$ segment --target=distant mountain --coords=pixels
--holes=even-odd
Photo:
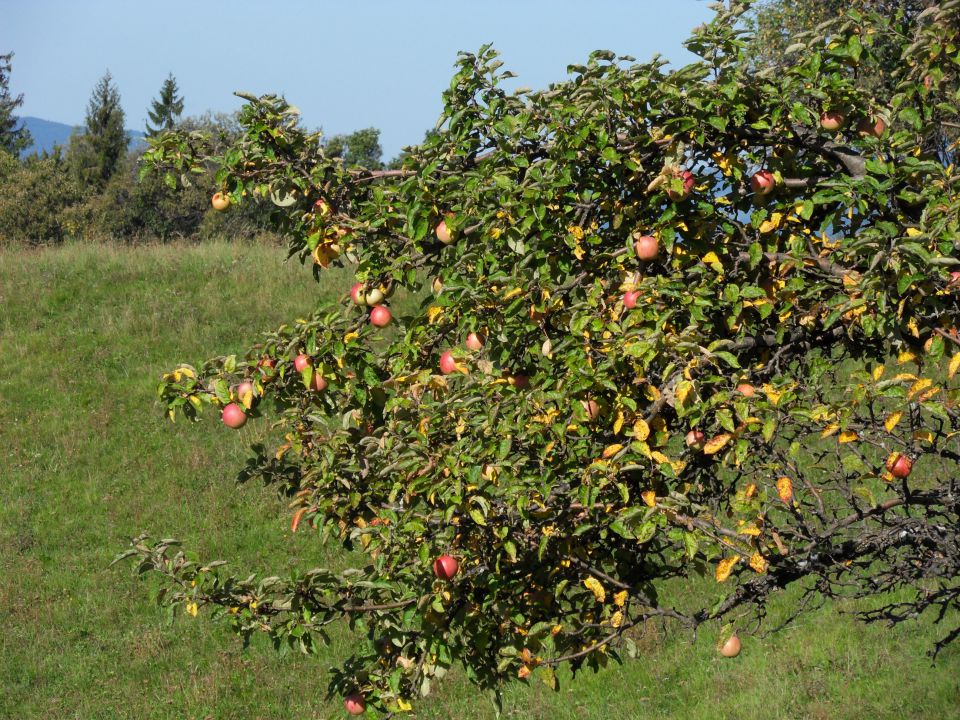
[[[82,126],[74,126],[29,116],[20,118],[31,134],[34,144],[22,152],[21,157],[35,153],[51,152],[56,145],[67,146],[69,139],[74,130],[80,130]],[[133,130],[126,130],[127,135],[131,140],[129,148],[134,149],[145,145],[144,132]]]

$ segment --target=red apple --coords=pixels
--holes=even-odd
[[[371,310],[370,315],[370,323],[375,326],[380,328],[388,326],[392,320],[392,315],[389,309],[382,305],[378,305]]]
[[[592,399],[580,401],[585,413],[590,421],[596,420],[599,417],[601,408],[597,402]]]
[[[325,378],[318,372],[314,372],[311,382],[311,388],[318,392],[325,390],[328,384]]]
[[[896,478],[903,479],[910,475],[912,468],[912,460],[907,456],[900,453],[894,453],[887,459],[886,466],[887,470]]]
[[[868,136],[872,136],[876,138],[880,138],[886,130],[886,122],[881,118],[873,116],[864,118],[858,123],[857,128],[858,134],[864,137]]]
[[[450,374],[457,371],[457,364],[452,352],[448,350],[443,353],[440,358],[439,365],[441,373],[446,374]]]
[[[348,714],[356,716],[364,713],[366,709],[365,699],[362,694],[355,693],[345,697],[344,702],[344,706]]]
[[[774,175],[769,171],[763,170],[754,174],[751,179],[751,187],[756,194],[764,196],[770,194],[775,189],[776,183]]]
[[[623,302],[624,306],[628,309],[632,309],[636,307],[637,301],[640,295],[640,291],[632,290],[630,291],[626,291],[623,296]]]
[[[689,170],[683,170],[675,173],[675,177],[680,178],[682,182],[682,190],[678,191],[668,186],[667,194],[671,201],[675,202],[679,202],[687,198],[694,188],[695,182],[695,177]]]
[[[454,239],[452,234],[445,220],[443,220],[436,226],[435,233],[437,238],[442,244],[448,245],[452,243]],[[452,214],[448,214],[449,217]]]
[[[211,203],[213,208],[218,211],[224,211],[228,209],[231,203],[229,196],[222,192],[216,192],[211,199]]]
[[[252,403],[254,390],[254,384],[250,381],[244,381],[237,385],[236,392],[237,396],[245,407],[249,404],[244,400],[245,396],[250,398],[250,403]]]
[[[239,429],[245,424],[247,417],[242,407],[236,403],[229,403],[224,408],[222,412],[222,420],[226,426],[235,429]]]
[[[455,577],[459,569],[459,564],[455,557],[445,554],[436,558],[433,564],[433,572],[437,578],[448,581]]]
[[[688,432],[685,437],[685,442],[688,448],[699,450],[702,450],[706,441],[706,436],[702,431],[694,429]]]
[[[311,366],[312,362],[310,357],[307,355],[302,353],[297,355],[294,361],[294,366],[297,372],[303,372],[307,367]]]
[[[365,288],[363,283],[356,283],[351,287],[350,294],[351,300],[356,305],[360,306],[365,305]]]
[[[634,244],[635,253],[640,260],[645,261],[651,261],[656,259],[659,254],[659,241],[653,236],[645,235],[637,238]]]
[[[842,128],[846,121],[846,115],[839,111],[829,110],[822,113],[820,117],[820,124],[823,129],[830,131],[836,131]]]
[[[470,350],[476,352],[481,350],[485,344],[482,339],[475,331],[468,334],[464,345]]]
[[[755,394],[755,390],[754,386],[748,383],[744,382],[737,385],[736,390],[742,395],[747,398],[752,398]]]
[[[518,389],[525,389],[529,388],[530,384],[529,376],[521,374],[514,376],[510,379],[513,385]]]
[[[733,658],[739,655],[742,646],[740,641],[736,634],[734,634],[724,642],[720,650],[721,655],[728,658]]]
[[[364,298],[366,305],[373,307],[381,304],[386,296],[380,288],[375,287],[370,289],[365,293]]]

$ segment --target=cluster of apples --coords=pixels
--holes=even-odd
[[[392,315],[388,307],[383,305],[384,300],[391,296],[393,287],[369,287],[363,283],[356,283],[351,287],[350,296],[354,305],[371,307],[369,321],[373,326],[383,328],[390,324],[392,320]]]
[[[856,129],[859,136],[880,138],[886,130],[887,125],[884,119],[875,115],[864,116],[858,123]],[[838,131],[845,127],[848,119],[846,113],[841,110],[829,109],[823,112],[820,117],[820,126],[825,130],[832,132]]]
[[[251,380],[244,380],[236,386],[234,391],[240,402],[231,402],[225,405],[221,413],[221,419],[226,426],[233,429],[238,429],[244,426],[248,418],[246,407],[253,406],[255,387]],[[313,366],[313,362],[309,355],[300,352],[294,359],[294,367],[297,372],[302,374],[307,368]],[[320,392],[327,388],[329,382],[318,372],[314,372],[311,378],[310,389]],[[269,357],[264,357],[256,365],[265,373],[264,382],[270,379],[270,374],[276,365],[276,361]],[[249,397],[250,401],[245,401],[244,397]]]

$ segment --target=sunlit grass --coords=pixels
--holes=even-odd
[[[238,572],[283,573],[287,568],[331,561],[307,533],[290,537],[285,503],[269,488],[235,482],[249,444],[266,437],[268,422],[249,423],[240,433],[226,431],[211,415],[195,426],[165,422],[153,398],[158,374],[179,362],[239,351],[264,331],[308,312],[319,298],[344,294],[353,280],[348,271],[331,271],[319,289],[306,270],[274,246],[216,244],[129,247],[75,245],[36,251],[0,249],[0,619],[0,718],[323,718],[343,715],[337,701],[325,702],[326,669],[349,652],[350,636],[343,630],[323,657],[278,656],[262,641],[245,650],[225,629],[179,613],[170,623],[150,599],[151,584],[134,581],[129,564],[109,568],[110,559],[138,532],[177,537],[205,558],[229,558]],[[925,653],[945,630],[925,622],[891,629],[858,625],[831,605],[768,638],[746,637],[741,657],[723,661],[714,650],[716,627],[703,628],[699,637],[666,634],[653,624],[638,639],[642,657],[594,675],[588,672],[556,693],[539,684],[509,687],[504,715],[511,718],[924,718],[960,716],[960,651],[950,648],[933,667]],[[417,704],[418,718],[494,718],[493,705],[455,672],[433,698]],[[771,627],[787,605],[778,601],[771,610]]]

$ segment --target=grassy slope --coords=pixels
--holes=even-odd
[[[106,567],[128,537],[146,529],[156,536],[176,536],[206,557],[229,557],[238,571],[283,572],[288,566],[322,561],[309,536],[289,537],[283,503],[267,488],[233,483],[247,444],[263,437],[265,421],[230,434],[211,418],[195,428],[163,421],[154,401],[155,378],[176,363],[241,349],[261,331],[307,311],[318,294],[307,273],[294,263],[284,265],[278,248],[220,245],[135,248],[76,246],[40,251],[0,250],[0,689],[0,718],[318,718],[342,715],[336,704],[323,701],[327,667],[348,650],[345,633],[324,658],[280,657],[262,643],[245,650],[221,628],[179,614],[170,625],[150,600],[149,585],[131,579],[129,566]],[[725,662],[715,655],[710,628],[693,643],[689,637],[662,638],[654,628],[642,640],[643,658],[566,684],[558,695],[539,685],[509,689],[505,716],[520,718],[656,717],[671,718],[913,718],[958,716],[960,649],[950,648],[933,668],[923,653],[943,631],[926,623],[891,629],[858,626],[831,607],[808,615],[792,628],[766,639],[748,638],[741,658]],[[493,708],[455,673],[435,697],[418,705],[420,718],[493,718]],[[349,287],[348,275],[333,273],[328,292]]]

